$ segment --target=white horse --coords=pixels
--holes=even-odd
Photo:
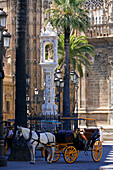
[[[27,143],[28,148],[29,148],[31,156],[31,161],[30,163],[34,164],[35,162],[35,148],[38,147],[40,148],[45,147],[46,149],[49,153],[48,157],[47,158],[47,162],[50,163],[52,162],[54,158],[55,148],[55,136],[51,133],[47,132],[43,133],[38,133],[38,135],[35,131],[31,131],[30,129],[22,127],[17,126],[16,136],[17,138],[23,135],[23,136]]]

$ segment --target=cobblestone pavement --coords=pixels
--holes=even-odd
[[[66,163],[63,158],[63,156],[62,154],[60,158],[57,162],[50,164],[48,164],[42,156],[41,158],[41,152],[39,151],[37,151],[36,158],[36,164],[30,164],[28,161],[24,162],[21,161],[21,162],[8,161],[7,163],[7,167],[0,167],[0,170],[113,170],[113,141],[111,142],[104,142],[103,145],[103,155],[101,160],[99,161],[101,162],[94,162],[91,156],[91,152],[88,152],[88,156],[86,156],[85,157],[84,152],[80,152],[79,155],[79,156],[75,162],[71,164]]]

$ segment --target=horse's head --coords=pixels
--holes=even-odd
[[[18,140],[20,136],[21,138],[22,134],[22,127],[20,126],[21,127],[17,126],[16,137]]]

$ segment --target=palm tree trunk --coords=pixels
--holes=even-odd
[[[26,73],[25,56],[25,40],[26,22],[26,0],[17,0],[17,7],[16,12],[17,10],[16,28],[16,100],[15,121],[15,125],[20,125],[26,127],[27,125],[27,119],[26,102]]]
[[[17,0],[17,5],[16,9],[17,13],[16,24],[16,96],[15,115],[15,128],[17,125],[25,127],[27,126],[27,119],[26,100],[26,74],[25,55],[25,40],[26,22],[26,0]],[[9,161],[26,161],[30,160],[30,155],[28,147],[25,144],[25,140],[22,138],[18,139],[20,140],[18,141],[15,136],[13,139],[13,142],[10,154],[8,158]]]
[[[70,72],[69,57],[69,40],[70,32],[70,28],[67,28],[65,31],[65,69],[64,82],[64,86],[63,101],[63,116],[65,117],[69,117],[70,115],[70,97],[69,82]],[[70,120],[65,120],[65,122],[63,126],[64,129],[66,130],[70,130],[71,128],[71,124]]]

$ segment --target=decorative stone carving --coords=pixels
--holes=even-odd
[[[109,56],[108,59],[110,65],[113,69],[113,56]]]
[[[99,8],[103,6],[104,4],[103,0],[88,0],[87,2],[86,0],[85,6],[89,9],[94,10],[94,9],[99,7]]]
[[[58,64],[57,50],[58,38],[56,29],[53,29],[53,26],[49,23],[48,23],[45,29],[45,32],[43,28],[41,30],[41,58],[40,65],[43,69],[45,76],[45,92],[44,90],[45,98],[45,102],[42,106],[42,115],[49,117],[52,116],[58,116],[57,111],[57,106],[54,101],[55,96],[54,83],[54,70],[57,68]],[[49,58],[50,53],[47,53],[47,49],[48,47],[53,47],[53,58]],[[47,47],[46,49],[46,45]]]

